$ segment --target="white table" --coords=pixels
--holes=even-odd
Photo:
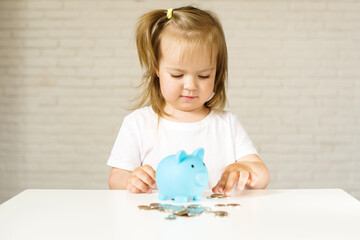
[[[343,239],[360,239],[360,202],[347,193],[340,189],[308,189],[306,190],[247,190],[242,193],[232,193],[232,197],[227,199],[206,199],[212,192],[205,192],[201,201],[196,203],[210,207],[214,210],[225,210],[229,212],[229,217],[215,217],[214,214],[204,213],[200,216],[188,218],[180,217],[174,220],[166,220],[167,213],[156,211],[149,211],[139,210],[137,206],[158,202],[158,193],[146,194],[132,194],[125,191],[95,190],[26,190],[8,201],[0,205],[0,240],[37,239],[64,239],[68,240],[75,239],[114,239],[118,240],[137,239],[236,239]],[[218,203],[240,203],[242,207],[213,207]],[[161,203],[176,204],[169,200]]]

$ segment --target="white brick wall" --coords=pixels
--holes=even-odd
[[[140,81],[142,73],[138,63],[133,34],[136,19],[143,13],[151,9],[177,7],[183,5],[181,1],[90,1],[76,0],[22,1],[0,0],[0,203],[27,188],[43,188],[106,189],[109,169],[106,162],[123,118],[128,112],[124,109],[136,92],[134,88]],[[199,7],[214,10],[221,18],[227,39],[229,55],[229,110],[238,114],[271,172],[270,188],[342,188],[360,199],[360,74],[360,1],[309,1],[208,1],[197,1]]]

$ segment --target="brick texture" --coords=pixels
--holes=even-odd
[[[84,1],[76,0],[22,1],[0,0],[0,203],[28,188],[106,189],[109,170],[106,163],[123,117],[130,111],[126,110],[137,91],[134,87],[140,82],[142,71],[138,62],[133,34],[136,21],[141,14],[152,9],[182,6],[182,1]],[[270,188],[342,188],[360,200],[360,2],[347,0],[321,1],[244,1],[208,1],[196,1],[197,6],[215,11],[222,21],[227,40],[229,55],[228,109],[238,115],[271,172]]]

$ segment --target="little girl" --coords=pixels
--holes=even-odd
[[[124,119],[107,164],[112,167],[109,178],[109,189],[126,189],[133,193],[150,193],[152,188],[156,188],[155,171],[160,161],[168,155],[175,154],[180,150],[184,150],[189,154],[199,147],[203,147],[205,151],[204,161],[209,173],[209,186],[213,192],[228,195],[235,186],[241,192],[245,187],[261,189],[267,187],[269,180],[269,173],[236,115],[223,110],[226,103],[225,85],[227,77],[227,48],[222,27],[215,13],[188,6],[175,9],[163,10],[154,10],[143,15],[139,20],[136,30],[136,41],[141,66],[146,69],[144,76],[136,110],[129,114]]]

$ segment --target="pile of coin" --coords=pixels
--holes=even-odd
[[[186,206],[180,205],[164,204],[156,203],[152,203],[149,205],[139,205],[138,208],[142,210],[157,210],[163,212],[169,213],[169,214],[165,219],[169,220],[173,220],[177,218],[178,217],[192,217],[201,215],[203,213],[212,213],[216,216],[223,217],[228,216],[228,212],[224,211],[213,211],[211,208],[202,206],[199,204],[191,204]],[[233,207],[240,206],[240,204],[234,203],[230,203],[228,204],[216,204],[215,207],[227,207],[225,206]],[[209,197],[207,198],[218,198],[227,197],[221,194],[214,194]],[[214,197],[210,197],[213,196],[214,195]]]
[[[186,206],[179,205],[165,204],[156,203],[152,203],[149,205],[139,205],[138,208],[142,210],[157,210],[163,212],[169,213],[169,215],[164,219],[171,220],[176,219],[177,216],[186,217],[192,217],[201,215],[203,213],[212,213],[216,215],[214,216],[219,216],[223,217],[228,215],[228,213],[224,211],[213,211],[208,207],[204,207],[198,204],[193,204]]]

